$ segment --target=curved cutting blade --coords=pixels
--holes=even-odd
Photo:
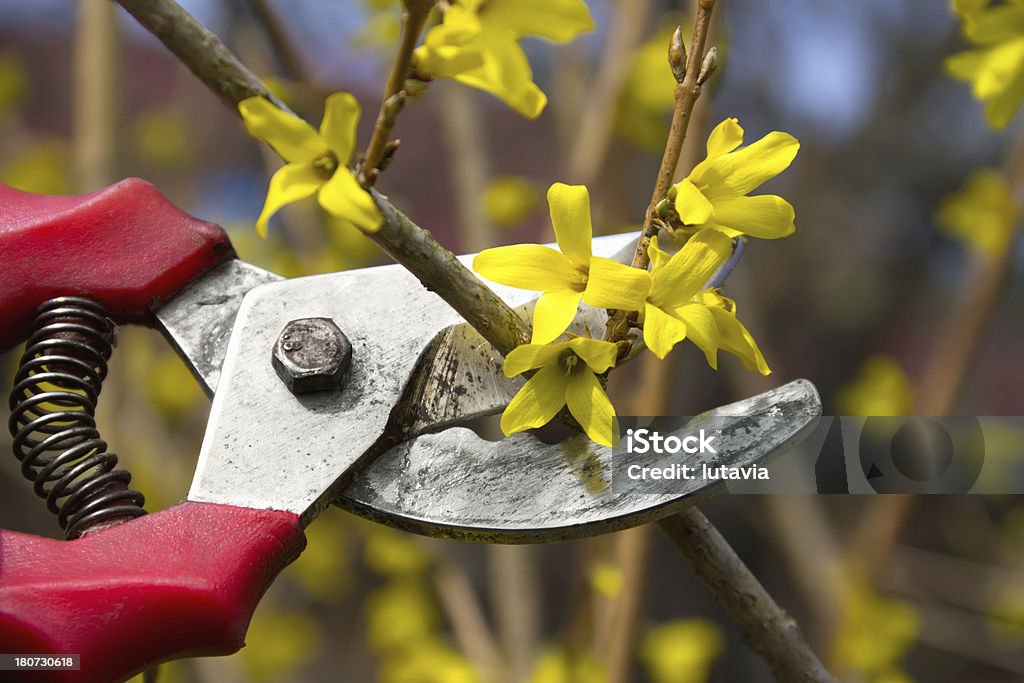
[[[485,441],[468,429],[456,428],[420,437],[389,450],[375,460],[334,500],[337,505],[387,525],[431,536],[488,542],[517,543],[564,540],[609,532],[660,519],[719,491],[723,483],[696,479],[679,482],[670,495],[644,492],[639,484],[617,494],[610,485],[612,451],[578,435],[558,444],[545,444],[528,434],[519,434],[497,442]],[[746,467],[783,453],[809,434],[821,413],[821,402],[813,383],[799,379],[769,392],[698,415],[676,435],[698,434],[700,429],[717,432],[718,454],[690,455],[689,465]],[[650,465],[663,456],[651,455]],[[741,416],[723,421],[719,416]]]

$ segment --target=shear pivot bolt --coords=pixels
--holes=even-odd
[[[336,389],[350,364],[352,349],[351,342],[330,318],[306,318],[291,321],[284,327],[273,348],[272,363],[278,375],[294,395]]]

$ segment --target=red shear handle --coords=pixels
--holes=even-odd
[[[0,652],[32,654],[81,654],[81,670],[48,673],[28,680],[100,683],[122,681],[156,663],[179,657],[229,654],[242,647],[249,620],[261,596],[277,574],[302,551],[306,543],[296,514],[202,503],[184,504],[66,542],[0,530]]]
[[[173,205],[150,184],[140,179],[128,179],[103,190],[82,196],[46,196],[30,194],[0,184],[0,352],[12,347],[27,336],[34,310],[44,301],[59,295],[81,295],[100,301],[119,321],[143,319],[154,302],[170,297],[200,273],[234,255],[228,238],[219,226],[191,217]]]

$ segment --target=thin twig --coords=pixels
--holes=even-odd
[[[527,323],[485,285],[448,250],[439,244],[428,231],[418,226],[377,192],[372,192],[384,218],[382,228],[370,237],[394,259],[415,275],[425,287],[435,292],[458,312],[503,355],[530,338]],[[266,88],[217,37],[173,0],[118,0],[120,4],[154,35],[236,113],[238,102],[253,96],[266,97],[286,111],[287,107],[271,96]]]
[[[650,263],[649,250],[650,241],[661,230],[655,219],[658,205],[666,198],[674,178],[694,107],[702,91],[703,84],[714,67],[715,52],[706,48],[712,15],[716,0],[698,0],[689,59],[683,43],[681,27],[677,27],[669,46],[669,64],[677,81],[675,89],[673,114],[669,132],[651,199],[646,210],[641,235],[638,241],[631,265],[637,268],[646,269]],[[625,311],[616,311],[608,320],[603,338],[608,341],[619,341],[627,339],[631,326],[625,322],[627,315]]]
[[[700,0],[695,20],[693,36],[691,42],[689,59],[685,60],[685,71],[675,90],[675,103],[669,133],[655,185],[645,216],[642,236],[638,243],[632,263],[633,267],[646,268],[649,263],[648,247],[651,239],[659,231],[654,221],[658,204],[665,199],[672,184],[689,125],[693,108],[702,91],[703,82],[708,76],[706,66],[706,46],[715,0]],[[677,29],[670,52],[674,69],[679,65],[680,57],[685,58],[680,33]]]
[[[403,14],[401,38],[381,102],[373,131],[362,160],[357,170],[357,174],[362,185],[367,188],[374,184],[381,165],[388,152],[388,144],[399,113],[404,106],[406,96],[404,88],[409,76],[413,53],[419,40],[420,35],[434,5],[434,0],[406,0]]]
[[[658,522],[661,527],[689,560],[698,574],[710,586],[718,601],[732,616],[742,630],[747,643],[759,653],[772,670],[777,680],[791,682],[835,682],[808,645],[796,622],[777,605],[722,536],[696,508],[692,508]]]

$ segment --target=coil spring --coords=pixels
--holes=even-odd
[[[127,487],[132,477],[128,471],[115,469],[118,459],[107,447],[96,426],[95,410],[114,342],[115,325],[102,306],[91,300],[75,297],[60,297],[45,302],[37,311],[32,333],[26,344],[10,397],[10,428],[15,456],[21,463],[22,474],[33,483],[35,493],[46,500],[47,508],[56,515],[67,539],[79,538],[87,529],[145,515],[143,495]]]

